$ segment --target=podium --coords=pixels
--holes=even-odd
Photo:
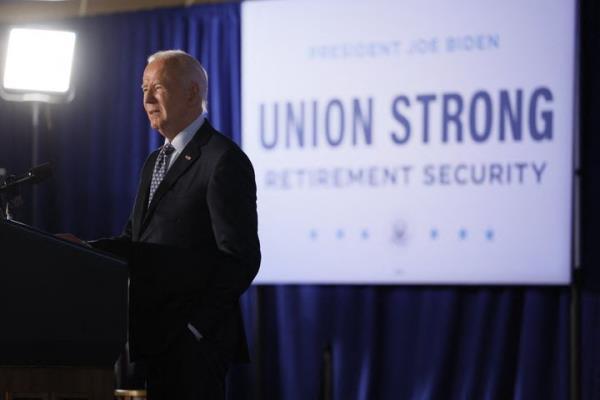
[[[35,399],[57,400],[62,399],[103,400],[112,398],[113,384],[113,366],[123,349],[126,340],[128,271],[126,262],[103,253],[55,237],[23,224],[0,219],[0,400]]]

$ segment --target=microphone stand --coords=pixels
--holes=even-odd
[[[6,220],[13,220],[13,217],[10,205],[11,205],[11,201],[9,200],[8,199],[5,203],[4,212],[4,216]]]
[[[36,184],[48,178],[52,173],[50,162],[45,164],[34,167],[24,175],[18,177],[14,175],[9,175],[0,186],[0,218],[7,220],[13,220],[12,208],[17,208],[24,204],[20,191],[20,186],[26,183],[31,184]]]
[[[1,192],[0,193],[0,220],[11,220],[12,216],[10,212],[9,201],[6,195]],[[1,181],[2,185],[3,185],[7,183],[8,178],[6,178],[2,183]]]
[[[11,208],[20,206],[22,203],[22,198],[21,198],[18,185],[15,185],[4,191],[0,191],[0,216],[5,220],[13,220],[13,216]],[[2,186],[8,186],[17,181],[16,175],[9,175],[4,181]]]
[[[0,201],[0,220],[5,220],[10,219],[6,216],[8,215],[8,210],[5,210],[5,207],[2,201]]]

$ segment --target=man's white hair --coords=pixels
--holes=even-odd
[[[182,50],[166,50],[162,51],[159,51],[149,56],[147,60],[148,64],[158,60],[174,60],[186,75],[187,74],[192,81],[198,83],[200,89],[202,112],[207,112],[208,79],[207,72],[198,60],[189,54]]]

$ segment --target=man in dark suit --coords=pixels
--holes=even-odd
[[[149,399],[225,399],[224,381],[229,362],[248,360],[248,352],[239,305],[239,297],[248,287],[258,271],[260,260],[260,251],[257,233],[256,190],[253,168],[249,160],[236,144],[215,130],[206,119],[207,75],[198,61],[183,51],[163,51],[150,56],[143,77],[144,107],[151,124],[165,139],[164,145],[149,156],[144,165],[132,215],[121,237],[94,241],[92,246],[124,256],[130,261],[129,350],[132,361],[144,365]]]

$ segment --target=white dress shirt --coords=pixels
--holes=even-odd
[[[167,171],[179,156],[183,150],[192,139],[196,133],[200,128],[204,122],[206,118],[207,113],[203,113],[189,125],[175,136],[171,142],[167,139],[165,139],[165,144],[170,143],[175,149],[171,154],[169,159],[169,163],[167,167]]]

